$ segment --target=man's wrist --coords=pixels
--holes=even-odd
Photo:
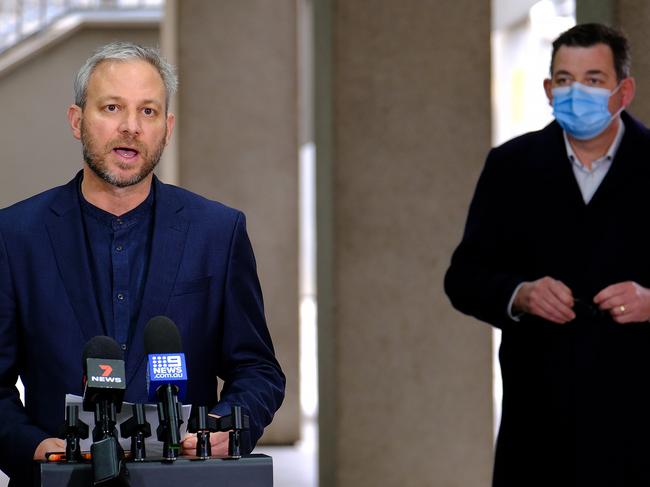
[[[508,303],[507,310],[507,314],[514,322],[519,322],[521,317],[525,314],[524,312],[514,309],[514,305],[516,297],[521,288],[524,286],[525,282],[521,282],[514,290]]]

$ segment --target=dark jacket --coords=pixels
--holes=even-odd
[[[125,401],[147,403],[143,331],[146,324],[153,316],[166,315],[179,327],[187,362],[188,379],[185,403],[209,406],[216,414],[227,415],[231,404],[241,405],[250,416],[250,434],[253,446],[283,401],[285,378],[276,359],[264,315],[262,296],[252,249],[246,231],[244,214],[176,187],[163,184],[154,178],[156,196],[151,255],[140,314],[125,356],[127,387]],[[93,337],[105,334],[93,291],[78,195],[79,176],[65,186],[57,187],[0,211],[0,469],[16,479],[31,461],[35,448],[43,438],[56,436],[64,418],[64,397],[66,393],[81,394],[82,354],[85,343]],[[25,386],[25,408],[20,405],[14,384],[19,374]],[[217,376],[225,381],[222,395],[217,405]]]
[[[567,155],[561,129],[555,121],[540,131],[518,137],[490,151],[472,202],[463,239],[455,252],[444,282],[446,291],[456,309],[503,329],[500,357],[504,389],[502,421],[496,448],[494,486],[650,486],[650,323],[618,325],[591,304],[594,295],[609,285],[630,280],[650,289],[650,131],[624,112],[625,133],[610,169],[589,204],[584,203]],[[567,325],[557,325],[525,314],[517,324],[507,316],[507,305],[518,284],[550,275],[568,285],[577,301],[577,318]]]

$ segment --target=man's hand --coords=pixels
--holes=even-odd
[[[628,281],[611,285],[600,291],[594,298],[594,303],[601,309],[609,312],[613,319],[618,323],[646,322],[650,317],[650,290],[641,286],[633,281]]]
[[[48,452],[65,452],[66,447],[66,443],[63,439],[55,438],[46,438],[38,445],[35,451],[34,456],[34,460],[45,460],[45,454]]]
[[[567,323],[575,318],[575,314],[572,309],[574,302],[571,290],[563,283],[548,276],[531,282],[525,282],[518,291],[513,302],[513,311],[518,312],[522,312],[540,317],[549,321],[560,324]]]
[[[214,456],[228,456],[229,433],[227,432],[210,433],[211,455]],[[197,439],[196,434],[190,433],[185,436],[181,443],[182,446],[181,451],[181,455],[196,455],[196,447]]]

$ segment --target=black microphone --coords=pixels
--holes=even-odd
[[[97,411],[97,407],[103,403],[119,414],[122,405],[126,384],[124,360],[122,351],[117,343],[111,338],[107,336],[96,336],[87,342],[83,351],[83,410],[101,414],[101,411]]]
[[[124,471],[124,453],[118,441],[116,426],[117,415],[121,410],[126,385],[125,368],[122,351],[119,346],[112,338],[105,336],[96,336],[87,343],[83,352],[83,384],[84,388],[83,401],[83,411],[94,411],[95,421],[95,427],[93,431],[93,443],[91,447],[93,476],[95,485],[123,477]]]
[[[187,372],[184,355],[182,351],[181,338],[177,327],[172,320],[163,316],[158,316],[151,319],[145,327],[144,336],[145,351],[148,355],[147,380],[148,395],[151,402],[156,401],[158,406],[159,424],[157,431],[157,439],[163,442],[163,460],[174,461],[180,450],[180,426],[183,422],[182,417],[182,405],[180,400],[184,399],[185,388],[187,379]]]

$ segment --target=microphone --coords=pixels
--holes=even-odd
[[[83,357],[83,410],[95,413],[96,426],[93,432],[93,440],[97,441],[106,436],[113,434],[113,429],[107,428],[109,421],[115,423],[116,413],[120,413],[126,385],[125,368],[122,351],[117,343],[111,338],[107,336],[95,336],[84,346]]]
[[[147,382],[149,401],[156,402],[158,406],[159,424],[157,431],[157,439],[163,442],[163,458],[169,462],[175,460],[180,450],[180,426],[182,422],[182,405],[180,400],[184,399],[187,379],[187,370],[184,355],[182,351],[181,338],[177,327],[172,320],[164,316],[158,316],[151,319],[145,327],[144,336],[145,351],[148,355]]]
[[[84,346],[83,357],[83,411],[94,411],[95,421],[95,427],[93,431],[93,443],[91,447],[93,476],[95,485],[118,478],[123,474],[124,466],[124,453],[117,439],[116,416],[120,411],[126,386],[125,368],[122,351],[119,346],[112,338],[105,336],[95,336]]]

